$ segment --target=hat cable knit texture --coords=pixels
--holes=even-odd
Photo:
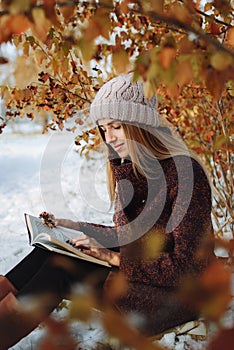
[[[112,79],[103,85],[96,95],[91,105],[90,111],[90,115],[93,121],[96,122],[100,119],[110,118],[115,120],[119,120],[125,122],[145,124],[154,127],[159,127],[159,121],[157,109],[158,105],[157,100],[157,96],[154,94],[149,100],[144,96],[143,83],[139,81],[132,83],[132,77],[130,74],[126,75],[123,74]]]

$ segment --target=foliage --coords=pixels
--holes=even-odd
[[[202,156],[209,168],[216,191],[217,210],[213,211],[219,238],[224,230],[233,232],[233,220],[232,205],[234,192],[233,185],[233,112],[234,78],[234,38],[233,15],[230,1],[212,1],[203,5],[198,1],[134,0],[94,2],[90,1],[22,1],[6,0],[1,2],[0,23],[0,43],[12,39],[20,53],[15,64],[14,86],[6,81],[0,90],[6,104],[6,113],[2,120],[0,131],[4,128],[8,120],[14,120],[15,116],[33,118],[40,116],[44,119],[44,131],[48,128],[54,129],[58,128],[63,129],[65,120],[74,120],[74,125],[69,129],[73,132],[77,131],[77,126],[83,124],[88,114],[88,107],[95,93],[106,78],[106,74],[111,75],[133,70],[135,79],[141,77],[144,82],[145,92],[149,97],[156,89],[161,97],[161,108],[165,117],[178,125],[181,133],[192,148]],[[96,131],[84,132],[76,138],[77,144],[81,144],[81,151],[85,154],[99,143],[92,138]],[[6,65],[7,59],[2,57],[1,63]],[[219,217],[225,218],[220,224]]]
[[[16,61],[12,63],[2,54],[0,63],[4,68],[13,65],[14,72],[13,78],[6,79],[1,85],[1,95],[5,102],[6,112],[1,118],[1,133],[9,120],[13,120],[17,117],[33,119],[40,116],[46,120],[44,129],[63,129],[68,119],[74,121],[70,131],[76,133],[79,126],[87,122],[88,110],[91,100],[104,81],[119,73],[133,71],[135,79],[142,78],[145,92],[149,98],[156,90],[159,96],[160,113],[179,127],[179,131],[188,145],[202,157],[206,163],[214,186],[215,200],[215,208],[213,213],[216,225],[216,236],[220,244],[227,248],[232,260],[233,252],[233,199],[234,195],[233,174],[233,156],[234,118],[233,107],[234,85],[234,42],[233,9],[230,0],[215,0],[204,3],[198,0],[115,0],[92,1],[32,0],[1,0],[0,5],[0,43],[12,41],[17,49],[18,55]],[[84,155],[99,143],[96,130],[83,131],[76,136],[76,141]],[[220,316],[228,301],[227,293],[223,293],[225,298],[220,301],[221,309],[217,310],[212,302],[208,306],[210,315],[214,316],[210,308]],[[213,277],[217,273],[222,275],[222,271],[216,266],[213,271]],[[214,294],[214,300],[220,300],[222,288],[219,295]],[[228,242],[223,239],[227,233],[232,240]],[[130,340],[123,338],[133,346],[138,345]],[[109,320],[116,316],[107,313]],[[51,322],[49,329],[57,328]],[[210,349],[215,349],[215,345],[210,345]]]

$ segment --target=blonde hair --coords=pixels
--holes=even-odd
[[[137,177],[139,173],[148,178],[155,178],[155,161],[167,159],[179,155],[188,156],[196,160],[202,167],[206,175],[208,174],[206,169],[200,158],[195,153],[188,149],[186,145],[178,135],[167,127],[161,127],[155,128],[137,125],[135,124],[128,124],[122,123],[122,125],[126,139],[127,145],[129,152],[129,156],[132,162],[133,170]],[[108,186],[111,202],[114,202],[115,190],[115,181],[109,158],[107,156],[107,178]],[[104,136],[100,130],[103,141],[104,140]],[[106,148],[109,149],[108,156],[110,152],[110,146]]]

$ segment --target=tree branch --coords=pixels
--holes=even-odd
[[[196,12],[203,16],[207,18],[212,18],[214,21],[215,22],[219,24],[223,25],[229,28],[230,28],[233,26],[229,23],[227,23],[223,21],[218,19],[215,17],[213,17],[200,10],[196,9]]]
[[[234,51],[221,43],[217,40],[211,37],[202,31],[195,28],[194,27],[179,20],[165,15],[161,13],[157,13],[152,11],[145,11],[141,8],[140,10],[136,10],[132,9],[130,11],[136,15],[140,15],[148,17],[153,21],[158,21],[166,23],[174,26],[179,29],[181,29],[189,33],[189,32],[194,34],[198,37],[204,39],[208,43],[214,46],[218,49],[227,53],[234,58]],[[71,1],[66,1],[58,3],[56,1],[56,6],[60,7],[71,6],[77,5],[81,3],[79,0],[75,0]],[[102,7],[110,10],[114,10],[114,6],[105,2],[93,3],[93,5],[97,7]],[[37,5],[32,4],[27,11],[29,11],[34,8],[43,8],[43,4]],[[0,16],[7,14],[9,14],[9,10],[4,10],[0,12]],[[221,23],[227,26],[229,25],[226,22]],[[201,14],[208,16],[208,15],[201,11]],[[201,10],[197,10],[198,12]],[[221,20],[216,20],[219,21]]]
[[[143,13],[143,14],[150,17],[152,19],[157,21],[161,21],[177,27],[184,30],[188,33],[190,32],[194,34],[198,37],[203,39],[207,42],[211,44],[216,47],[216,48],[229,54],[234,58],[234,51],[230,49],[213,38],[200,30],[197,29],[188,24],[182,22],[177,19],[173,18],[171,18],[167,16],[150,11],[151,12]],[[137,11],[133,10],[136,14],[140,14]]]

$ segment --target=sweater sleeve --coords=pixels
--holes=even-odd
[[[77,222],[76,224],[77,230],[79,230],[88,236],[94,238],[102,245],[107,248],[111,248],[118,247],[119,243],[118,244],[117,231],[115,226],[108,226],[99,224],[84,222]]]
[[[186,170],[186,163],[182,164],[180,180],[179,184],[180,188],[178,190],[178,177],[170,171],[169,180],[168,198],[165,205],[171,206],[171,225],[172,229],[170,233],[174,248],[167,252],[162,251],[157,257],[144,258],[140,256],[136,263],[132,258],[125,257],[121,260],[120,267],[131,282],[139,282],[153,285],[166,287],[177,286],[182,278],[188,273],[198,274],[203,269],[205,264],[204,260],[197,256],[198,250],[206,236],[209,236],[212,230],[211,219],[211,193],[209,184],[206,176],[200,165],[192,159],[193,171],[192,192],[191,189],[191,181]],[[157,235],[158,222],[157,221],[154,227]],[[191,197],[188,201],[189,193],[191,193]],[[146,212],[146,216],[151,215]],[[180,196],[178,196],[179,190],[180,190]],[[178,223],[178,218],[181,218]]]

